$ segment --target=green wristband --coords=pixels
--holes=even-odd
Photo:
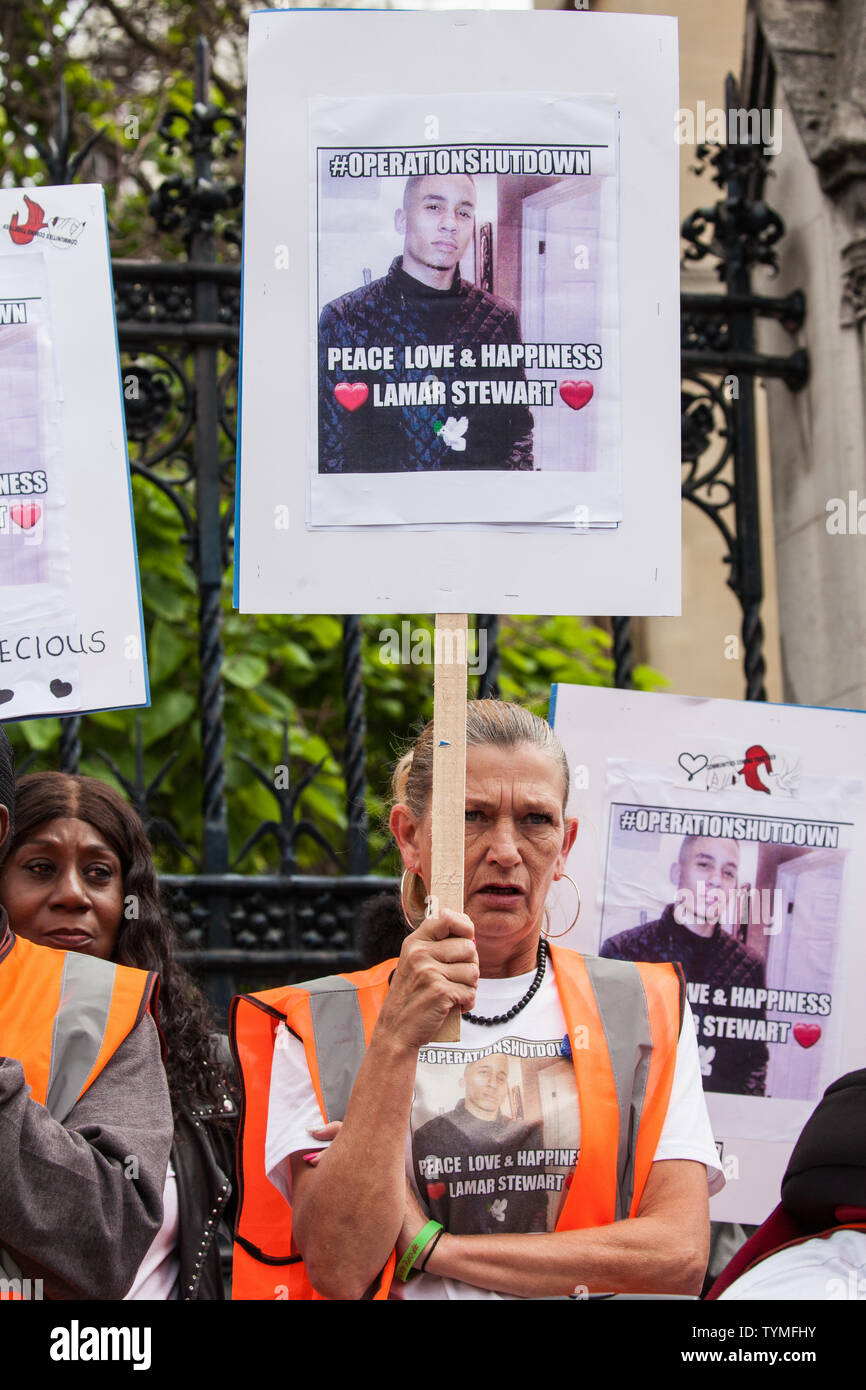
[[[396,1277],[403,1283],[407,1282],[416,1261],[433,1236],[444,1229],[441,1223],[431,1219],[421,1229],[403,1254],[396,1268]]]

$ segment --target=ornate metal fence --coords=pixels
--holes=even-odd
[[[795,392],[808,380],[808,354],[797,348],[788,357],[773,357],[755,352],[754,324],[756,317],[775,317],[792,335],[803,325],[806,303],[800,291],[779,299],[751,293],[751,271],[755,265],[776,266],[775,246],[784,234],[784,222],[762,198],[768,160],[756,135],[756,142],[698,148],[699,157],[715,171],[714,180],[724,195],[714,205],[695,210],[683,224],[687,261],[714,256],[725,294],[682,295],[682,343],[683,401],[682,424],[683,497],[699,507],[719,529],[727,545],[728,583],[740,601],[747,700],[765,700],[763,634],[760,612],[763,597],[755,426],[754,378],[779,377]],[[724,109],[735,114],[741,107],[735,79],[727,77]],[[710,453],[714,434],[720,445],[714,456]]]
[[[215,181],[212,161],[242,135],[238,119],[208,103],[208,55],[203,41],[197,51],[197,102],[190,113],[168,110],[160,127],[166,143],[192,171],[165,179],[150,206],[160,228],[183,234],[187,258],[170,263],[113,261],[115,293],[132,472],[162,493],[175,507],[198,595],[202,835],[195,872],[164,876],[188,957],[205,973],[212,999],[223,1010],[234,992],[353,966],[359,907],[364,898],[396,881],[371,874],[366,813],[365,727],[360,619],[343,617],[343,673],[348,873],[331,877],[297,872],[295,839],[304,828],[297,805],[302,786],[278,788],[264,770],[249,766],[273,797],[278,818],[260,827],[239,858],[266,832],[279,850],[279,871],[265,875],[234,872],[229,860],[221,598],[230,558],[241,269],[217,259],[216,218],[226,220],[226,239],[238,241],[241,188]],[[754,144],[697,151],[712,168],[722,196],[686,219],[687,258],[716,257],[724,293],[682,296],[683,346],[682,438],[683,496],[719,527],[727,546],[728,583],[741,601],[747,699],[764,699],[761,608],[762,593],[753,390],[755,376],[780,375],[794,391],[804,385],[809,367],[802,350],[781,359],[754,352],[754,317],[771,314],[793,333],[804,321],[802,295],[775,300],[750,293],[751,267],[771,262],[783,223],[760,198],[767,160]],[[153,819],[152,803],[170,762],[147,782],[139,732],[135,777],[120,780],[157,839],[177,833]],[[632,660],[629,618],[612,618],[616,685],[631,685]],[[54,183],[74,177],[82,156],[70,161],[68,126],[44,152]],[[488,662],[480,693],[497,694],[497,615],[476,615],[477,627],[486,629]],[[81,720],[63,720],[60,761],[65,771],[77,771],[81,754]],[[737,107],[736,87],[728,78],[727,106]]]

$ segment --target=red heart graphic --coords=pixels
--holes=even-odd
[[[445,1195],[446,1189],[446,1183],[441,1182],[427,1183],[427,1194],[431,1201],[437,1200]]]
[[[594,389],[591,382],[585,380],[577,381],[567,380],[560,384],[559,391],[562,398],[571,409],[578,410],[584,407],[591,399],[594,393]]]
[[[815,1044],[821,1036],[822,1031],[821,1026],[816,1023],[797,1023],[794,1027],[793,1032],[795,1039],[803,1048],[809,1048]]]
[[[337,402],[350,412],[357,410],[366,402],[369,392],[368,386],[362,382],[349,383],[345,382],[339,382],[334,389],[334,394]]]
[[[38,521],[43,513],[39,504],[31,503],[26,504],[17,504],[10,507],[10,516],[21,529],[31,529]]]

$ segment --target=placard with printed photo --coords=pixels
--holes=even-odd
[[[103,190],[100,186],[78,186],[0,191],[0,570],[0,721],[142,705],[149,699]]]
[[[680,605],[680,470],[679,264],[676,23],[668,18],[590,13],[306,11],[256,11],[250,20],[234,602],[244,612],[678,613]]]
[[[572,811],[581,821],[568,867],[583,897],[580,919],[566,943],[602,957],[630,961],[678,961],[683,968],[711,1121],[733,1182],[713,1201],[713,1216],[746,1221],[762,1220],[778,1199],[778,1185],[794,1141],[828,1084],[863,1062],[858,992],[866,981],[866,952],[858,915],[865,880],[862,848],[866,819],[866,715],[854,712],[556,686],[553,722],[569,757],[573,775]],[[567,884],[560,890],[563,913],[571,904]]]

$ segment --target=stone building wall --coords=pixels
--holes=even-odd
[[[767,396],[785,701],[861,709],[866,703],[866,307],[866,8],[860,0],[750,0],[744,79],[747,84],[763,38],[775,69],[774,105],[783,111],[783,141],[766,196],[786,222],[787,234],[780,244],[780,274],[755,277],[755,290],[779,295],[801,287],[807,296],[807,319],[798,338],[811,357],[809,386],[795,396],[780,382],[767,383]],[[792,339],[775,325],[763,323],[758,346],[765,352],[789,353]],[[844,531],[839,529],[835,499],[844,504]],[[857,504],[863,501],[863,515],[859,534]],[[849,502],[855,530],[848,531]]]

